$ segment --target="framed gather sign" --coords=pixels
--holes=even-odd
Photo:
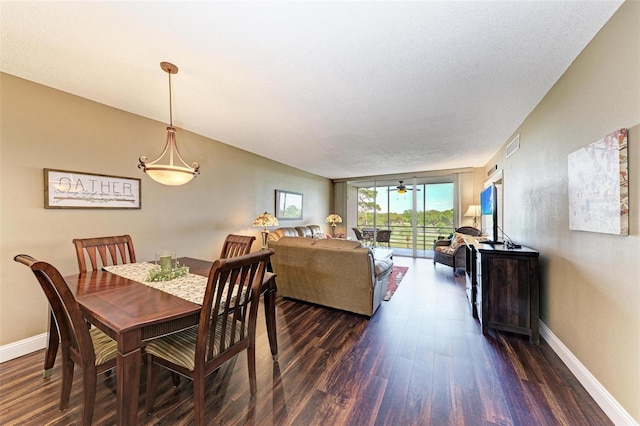
[[[44,168],[44,206],[48,209],[141,209],[141,179],[71,171],[51,169]]]

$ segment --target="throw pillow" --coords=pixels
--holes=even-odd
[[[463,235],[458,233],[454,233],[453,237],[452,237],[450,245],[450,249],[454,250],[459,246],[465,244]]]

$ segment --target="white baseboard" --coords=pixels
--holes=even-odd
[[[540,334],[573,374],[613,423],[620,426],[638,426],[638,424],[607,390],[573,354],[551,330],[540,320]]]
[[[47,343],[47,333],[45,333],[5,345],[0,346],[0,363],[4,362],[23,356],[41,349],[45,348]]]

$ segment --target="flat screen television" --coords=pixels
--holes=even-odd
[[[498,238],[498,210],[497,189],[495,184],[491,184],[482,191],[480,196],[481,206],[481,231],[486,235],[486,239],[484,242],[488,244],[501,244]]]

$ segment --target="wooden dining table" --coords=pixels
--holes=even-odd
[[[141,349],[145,341],[188,328],[198,323],[201,305],[194,303],[139,282],[102,270],[96,270],[64,277],[89,321],[116,341],[118,348],[116,371],[117,379],[117,424],[122,425],[136,425],[137,419],[141,363]],[[276,275],[266,271],[261,290],[264,295],[267,330],[270,347],[273,359],[277,360],[277,344],[275,310]],[[213,262],[184,257],[178,259],[181,265],[189,266],[191,274],[208,276]]]

